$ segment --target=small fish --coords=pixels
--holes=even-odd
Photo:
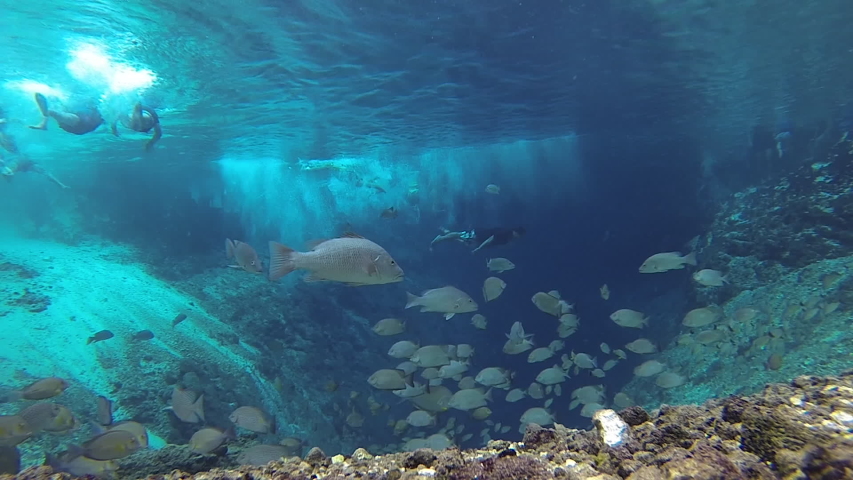
[[[57,472],[63,472],[80,477],[111,478],[119,467],[118,463],[112,460],[106,461],[95,460],[69,451],[64,451],[57,455],[46,454],[45,463]]]
[[[515,267],[514,263],[509,260],[505,258],[500,257],[498,258],[491,258],[488,260],[486,265],[489,270],[493,272],[502,273],[502,272],[514,269]]]
[[[492,301],[493,300],[500,296],[506,287],[506,283],[499,278],[495,277],[489,277],[484,281],[483,288],[483,295],[486,302]]]
[[[487,193],[496,195],[500,194],[501,189],[498,185],[492,184],[488,184],[485,188],[485,192]]]
[[[372,331],[378,335],[383,336],[390,336],[397,335],[405,331],[405,323],[396,318],[386,318],[379,321],[372,327]]]
[[[141,446],[136,436],[130,432],[122,430],[111,430],[96,436],[87,441],[81,446],[73,446],[69,450],[78,453],[94,460],[99,460],[103,461],[120,459],[132,454],[141,449]]]
[[[29,400],[42,400],[51,398],[60,395],[69,385],[65,380],[57,377],[49,377],[37,381],[20,390],[11,392],[12,398],[16,400],[20,399]]]
[[[600,288],[600,294],[601,298],[605,300],[609,300],[610,296],[610,292],[609,288],[607,284],[603,284]]]
[[[185,313],[180,313],[173,319],[172,324],[173,328],[183,321],[188,317]]]
[[[649,354],[654,353],[658,351],[656,345],[649,340],[644,338],[640,338],[625,345],[627,349],[635,353],[640,354]]]
[[[416,306],[421,306],[421,312],[432,312],[443,313],[446,320],[448,320],[458,313],[465,313],[477,311],[478,307],[477,303],[468,295],[464,292],[452,286],[447,286],[439,288],[424,291],[420,297],[407,292],[407,300],[406,309]]]
[[[150,340],[154,338],[154,333],[149,330],[141,330],[133,335],[130,340],[137,341],[145,341]]]
[[[650,377],[658,374],[662,372],[666,369],[666,365],[656,360],[649,360],[634,368],[634,374],[639,377]]]
[[[297,252],[284,245],[270,241],[270,267],[269,278],[274,281],[296,270],[302,269],[310,272],[304,281],[331,281],[342,282],[353,286],[386,284],[403,281],[404,272],[386,250],[376,243],[354,234],[348,234],[342,237],[320,242],[310,252]]]
[[[700,285],[708,287],[720,287],[729,282],[727,278],[720,271],[709,269],[703,269],[694,273],[692,277]]]
[[[0,447],[13,447],[28,439],[35,433],[26,421],[21,415],[0,415]]]
[[[50,427],[58,416],[59,417],[65,407],[51,402],[42,402],[31,405],[18,413],[26,422],[27,424],[34,433],[38,433]]]
[[[226,239],[226,255],[228,259],[234,259],[238,265],[230,265],[231,268],[240,268],[250,273],[261,273],[263,269],[262,264],[255,250],[249,244],[236,240]]]
[[[392,206],[383,210],[380,214],[380,218],[387,219],[394,219],[398,217],[398,211],[396,208]]]
[[[149,440],[147,430],[142,424],[134,421],[129,421],[121,421],[105,427],[98,425],[93,425],[93,432],[97,435],[110,431],[115,431],[119,430],[126,431],[135,436],[141,448],[147,448],[149,444]]]
[[[104,396],[99,396],[97,399],[97,421],[100,426],[108,426],[112,424],[113,420],[113,402]]]
[[[233,411],[228,419],[238,427],[258,433],[270,433],[274,431],[274,421],[270,416],[260,409],[252,406],[242,406]]]
[[[630,328],[636,328],[641,329],[647,326],[648,324],[649,317],[641,312],[629,309],[621,309],[614,312],[610,315],[610,319],[620,326]]]
[[[89,337],[87,341],[87,345],[98,342],[103,341],[110,339],[114,337],[114,335],[111,331],[107,330],[102,330]]]
[[[212,452],[221,446],[226,440],[236,438],[236,436],[232,427],[224,431],[217,428],[210,427],[206,427],[194,433],[190,439],[188,446],[192,452],[200,454],[206,454]]]
[[[195,392],[175,386],[172,393],[169,409],[175,414],[177,418],[186,423],[200,423],[205,421],[203,407],[203,402],[204,394],[197,397]]]
[[[683,257],[680,252],[664,252],[653,255],[646,259],[639,268],[639,273],[660,273],[672,270],[685,268],[685,265],[697,266],[695,251]]]
[[[241,465],[264,466],[271,462],[276,461],[284,457],[289,457],[294,456],[292,449],[287,446],[281,445],[254,445],[241,451],[237,458],[238,463]]]
[[[478,329],[485,330],[487,327],[487,321],[486,317],[481,314],[476,314],[472,317],[471,322],[474,327]]]

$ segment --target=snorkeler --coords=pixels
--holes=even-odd
[[[491,247],[508,244],[514,239],[519,238],[525,234],[524,227],[506,228],[496,227],[498,228],[476,228],[471,230],[454,232],[442,228],[442,234],[435,237],[430,244],[430,250],[437,243],[450,240],[456,240],[469,246],[474,246],[472,253],[476,252],[485,247]]]
[[[6,177],[7,180],[11,181],[13,176],[19,173],[32,172],[42,174],[65,190],[66,189],[70,188],[55,177],[49,172],[33,161],[25,158],[21,158],[10,164],[0,159],[0,174]]]
[[[33,129],[46,130],[48,119],[53,117],[57,122],[59,127],[66,131],[77,135],[81,135],[92,132],[100,126],[104,121],[96,106],[92,105],[88,105],[73,112],[62,112],[49,109],[46,98],[42,94],[36,93],[34,96],[36,102],[43,117],[42,122],[36,125],[29,126]]]
[[[162,133],[158,115],[154,110],[139,103],[137,103],[134,108],[132,113],[127,115],[123,115],[111,124],[111,129],[113,134],[118,137],[119,133],[117,127],[118,121],[127,128],[138,132],[147,133],[154,128],[154,136],[147,142],[145,147],[147,151],[150,151],[161,137]]]

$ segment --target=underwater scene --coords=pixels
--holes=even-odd
[[[0,84],[0,478],[585,479],[853,479],[853,5],[848,1],[592,0],[81,0],[2,0]]]

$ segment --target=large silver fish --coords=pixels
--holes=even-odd
[[[302,269],[310,272],[304,281],[331,281],[342,282],[353,286],[386,284],[403,281],[404,272],[386,250],[374,242],[353,234],[348,234],[343,237],[328,240],[318,243],[310,252],[299,252],[276,242],[270,242],[270,261],[269,276],[270,280],[276,280],[296,270]]]

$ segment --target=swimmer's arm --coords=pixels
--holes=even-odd
[[[154,134],[152,138],[146,143],[146,151],[152,150],[155,145],[159,140],[162,136],[162,130],[160,126],[159,122],[154,125],[153,130],[154,128]]]
[[[139,105],[141,111],[148,113],[154,122],[154,127],[153,125],[154,132],[153,136],[146,145],[146,150],[149,151],[152,149],[162,136],[162,130],[160,124],[159,117],[155,111],[151,108]]]

